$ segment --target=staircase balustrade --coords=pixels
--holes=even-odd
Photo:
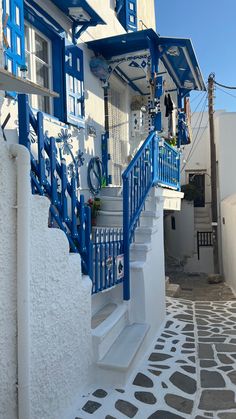
[[[70,251],[81,255],[83,273],[89,275],[92,281],[92,292],[97,293],[123,282],[124,293],[124,300],[130,300],[130,262],[129,258],[130,246],[150,189],[155,185],[172,188],[176,190],[180,190],[180,164],[179,153],[168,144],[159,139],[156,133],[152,132],[140,148],[122,175],[123,185],[123,230],[118,228],[97,228],[92,231],[91,222],[91,209],[85,204],[83,194],[78,200],[77,193],[77,174],[72,172],[69,180],[67,164],[63,157],[58,158],[58,151],[55,138],[46,136],[44,132],[42,112],[38,112],[36,117],[29,106],[27,95],[21,94],[18,98],[19,130],[19,143],[27,147],[30,153],[31,163],[31,177],[32,193],[47,196],[51,203],[50,207],[49,222],[50,227],[59,228],[65,233],[69,241]]]
[[[157,185],[170,187],[176,190],[180,190],[180,157],[179,152],[171,147],[167,142],[160,140],[156,133],[152,132],[140,148],[126,169],[122,176],[123,182],[123,226],[124,248],[124,270],[125,274],[124,285],[124,300],[130,300],[130,245],[132,242],[136,226],[138,225],[140,216],[145,204],[146,198],[152,186]]]

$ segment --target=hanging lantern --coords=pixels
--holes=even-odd
[[[108,64],[104,58],[100,57],[92,57],[90,61],[90,69],[93,74],[101,80],[105,81],[106,80],[107,80],[109,72],[108,68]]]

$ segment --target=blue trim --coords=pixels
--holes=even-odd
[[[39,17],[37,13],[33,9],[26,4],[24,10],[25,20],[28,22],[38,30],[47,36],[51,40],[52,48],[52,60],[53,90],[59,94],[59,98],[54,98],[53,100],[54,116],[60,120],[65,122],[65,118],[64,101],[63,99],[65,87],[64,89],[63,62],[63,56],[64,38],[59,35],[63,33],[63,30],[46,12],[41,9],[31,0],[30,1],[31,5],[44,17]],[[48,25],[47,21],[51,21],[52,26]]]
[[[137,31],[137,1],[135,0],[117,0],[117,5],[116,10],[118,19],[127,32],[132,32]]]
[[[25,56],[24,33],[24,19],[23,0],[11,0],[9,3],[10,11],[7,22],[7,25],[4,31],[5,36],[7,37],[7,28],[10,32],[10,37],[9,48],[4,50],[5,62],[5,67],[15,75],[19,76],[19,70],[25,66]],[[6,0],[3,0],[3,22],[6,17]],[[10,97],[16,98],[16,92],[6,92]],[[17,18],[19,18],[19,24],[17,24]]]
[[[151,71],[153,76],[157,69],[157,63],[158,59],[161,59],[165,65],[169,73],[173,78],[178,88],[188,91],[195,90],[206,90],[206,89],[192,45],[191,40],[187,39],[171,38],[164,38],[157,35],[155,31],[151,29],[119,35],[87,42],[88,47],[98,54],[109,60],[117,56],[128,55],[126,54],[145,50],[149,50],[152,57],[152,66]],[[187,81],[191,81],[191,84],[187,85]],[[189,62],[192,64],[190,68]]]
[[[69,8],[74,7],[81,7],[90,17],[89,26],[95,26],[98,24],[106,24],[103,20],[94,9],[90,6],[86,0],[51,0],[59,9],[73,20],[77,23],[78,26],[84,25],[85,21],[83,20],[76,19],[74,18],[72,19],[70,15],[69,14]]]
[[[65,103],[66,117],[67,122],[76,126],[84,126],[84,117],[85,113],[84,106],[84,72],[83,55],[83,51],[76,45],[69,43],[65,38],[65,62],[64,66],[66,85],[66,96],[65,94],[66,99]],[[80,92],[78,92],[77,86],[80,85]]]
[[[63,35],[65,31],[62,26],[59,25],[59,23],[32,0],[28,0],[26,1],[30,4],[24,4],[24,9],[25,19],[27,20],[34,26],[38,25],[41,22],[44,26],[44,28],[49,34],[45,33],[46,36],[50,36],[51,31],[52,32],[54,32],[63,36]]]

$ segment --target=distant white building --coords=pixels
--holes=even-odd
[[[183,147],[182,151],[181,176],[181,184],[184,185],[191,183],[196,184],[198,191],[198,195],[194,201],[183,200],[181,212],[179,214],[167,215],[165,223],[166,241],[167,251],[181,262],[186,272],[204,272],[208,273],[213,272],[213,254],[211,237],[208,233],[212,232],[211,221],[211,177],[210,144],[208,117],[208,112],[202,113],[198,112],[192,116],[192,143]],[[229,261],[228,250],[225,245],[229,238],[225,238],[226,232],[226,221],[222,212],[226,211],[229,200],[232,204],[232,196],[236,191],[236,179],[234,175],[234,152],[236,144],[233,134],[236,126],[236,113],[228,112],[221,110],[216,110],[214,116],[217,168],[218,210],[219,244],[219,254],[221,269],[224,272],[226,280],[235,288],[234,280],[231,274],[228,273],[229,267]],[[171,222],[171,217],[175,217],[175,228],[173,231],[173,218]],[[229,230],[233,229],[233,224],[230,223]],[[205,241],[209,246],[202,246]],[[233,263],[232,258],[230,263]]]

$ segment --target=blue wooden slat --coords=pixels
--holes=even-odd
[[[51,200],[52,204],[57,206],[59,204],[57,187],[58,187],[57,183],[56,170],[56,153],[55,138],[51,137],[50,140],[50,153],[49,157],[50,161],[50,165],[51,185]]]
[[[42,112],[38,112],[37,117],[38,124],[37,125],[38,148],[38,164],[39,176],[40,184],[43,185],[44,185],[46,181],[45,168],[45,161],[43,153],[44,149],[44,140],[43,121],[43,116]]]

